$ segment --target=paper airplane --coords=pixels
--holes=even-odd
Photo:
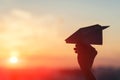
[[[103,41],[102,31],[108,27],[110,26],[102,26],[98,24],[90,26],[87,27],[81,28],[79,30],[74,33],[69,37],[65,40],[67,44],[68,43],[75,44],[80,42],[84,42],[88,44],[102,45]]]

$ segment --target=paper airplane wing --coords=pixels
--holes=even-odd
[[[97,25],[93,25],[88,27],[81,28],[69,37],[65,40],[67,43],[72,43],[76,44],[74,43],[84,42],[90,44],[102,45],[103,41],[102,37],[103,39],[102,34],[102,30],[108,27],[109,26],[103,26],[96,24]]]

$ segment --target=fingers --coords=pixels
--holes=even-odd
[[[75,53],[80,53],[80,52],[82,48],[83,47],[79,45],[77,44],[76,44],[74,49],[75,51]]]
[[[76,54],[77,52],[78,54],[78,52],[77,48],[74,48]]]
[[[78,44],[76,44],[74,49],[75,53],[80,53],[81,49],[82,51],[82,46]]]

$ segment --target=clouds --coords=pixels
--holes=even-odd
[[[27,62],[26,65],[28,65],[32,64],[36,66],[40,65],[41,64],[38,62],[43,61],[40,63],[45,63],[43,64],[46,65],[46,61],[48,61],[48,59],[52,59],[52,58],[49,57],[53,56],[57,53],[58,47],[59,49],[62,41],[60,36],[58,35],[60,27],[61,27],[62,23],[60,18],[54,15],[48,14],[41,15],[37,15],[31,12],[17,9],[13,9],[8,12],[9,13],[1,14],[0,17],[0,53],[0,58],[5,60],[7,58],[11,55],[13,55],[10,53],[15,51],[19,52],[19,58],[25,61],[21,64],[24,64],[24,62]],[[36,59],[30,58],[32,57],[39,57],[39,60],[38,58]],[[42,60],[41,58],[40,56],[42,56]],[[53,60],[50,62],[55,61]],[[43,58],[46,57],[45,59]],[[50,53],[50,56],[49,55]]]
[[[1,42],[0,43],[3,43],[4,48],[11,50],[12,49],[22,49],[21,51],[31,52],[35,53],[34,52],[42,50],[44,48],[45,50],[48,46],[54,45],[52,44],[58,41],[59,44],[59,39],[60,39],[58,35],[58,27],[62,26],[61,25],[60,19],[57,17],[53,15],[48,14],[44,15],[37,15],[33,14],[30,12],[17,9],[13,9],[7,14],[2,15],[1,19],[0,20],[1,25],[0,28],[1,28],[0,33],[0,38]]]

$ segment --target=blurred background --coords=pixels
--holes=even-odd
[[[105,26],[107,25],[111,26],[108,29],[104,30],[103,45],[93,45],[96,49],[98,51],[98,55],[95,59],[93,67],[93,71],[95,75],[98,80],[120,80],[120,62],[119,64],[120,58],[120,48],[119,50],[120,44],[119,45],[120,37],[119,39],[120,30],[119,24],[120,18],[120,10],[119,12],[120,5],[120,1],[116,0],[109,0],[111,1],[103,0],[100,1],[96,0],[88,1],[90,0],[56,0],[0,0],[0,56],[0,76],[1,80],[57,80],[85,80],[81,73],[77,61],[76,55],[73,49],[76,46],[73,44],[66,44],[64,40],[73,33],[77,30],[82,27],[98,24]]]

